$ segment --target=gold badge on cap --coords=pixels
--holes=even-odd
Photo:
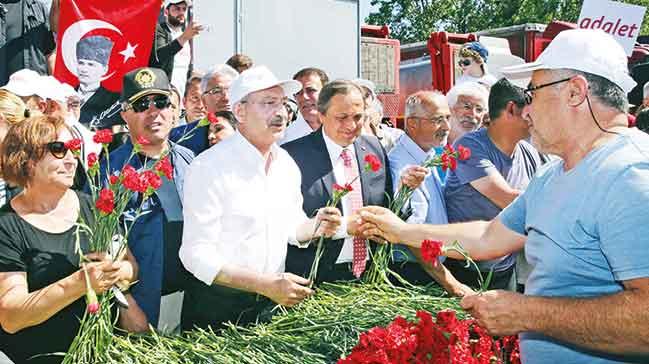
[[[136,73],[134,80],[141,88],[152,88],[154,84],[156,77],[154,73],[151,70],[147,69],[142,69]]]

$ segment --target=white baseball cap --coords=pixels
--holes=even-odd
[[[35,71],[28,69],[23,69],[13,73],[10,77],[8,83],[0,88],[2,88],[20,97],[26,97],[34,95],[39,95],[40,82],[41,76]]]
[[[189,0],[165,0],[164,5],[165,8],[169,6],[169,5],[183,3],[181,2],[185,2],[188,6],[191,5],[191,1]]]
[[[40,86],[37,95],[45,99],[48,99],[62,103],[66,103],[70,97],[78,96],[75,90],[69,85],[65,83],[62,83],[55,78],[51,76],[42,76],[40,80],[38,81]]]
[[[293,80],[278,80],[274,74],[265,66],[255,66],[241,73],[232,83],[230,90],[230,101],[233,106],[251,93],[278,86],[283,89],[285,96],[290,97],[301,90],[302,86],[300,82]]]
[[[589,73],[603,77],[620,87],[626,93],[630,92],[637,84],[629,75],[627,67],[628,60],[624,49],[613,37],[601,30],[585,29],[573,29],[560,32],[534,62],[501,68],[501,72],[510,79],[530,78],[533,71],[547,69],[570,69]]]

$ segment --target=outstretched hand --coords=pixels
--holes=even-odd
[[[360,209],[359,213],[362,220],[362,223],[358,229],[360,236],[377,241],[382,241],[386,240],[390,242],[397,243],[402,241],[402,235],[407,224],[391,211],[387,208],[375,206],[368,206]]]

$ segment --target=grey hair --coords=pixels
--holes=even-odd
[[[369,105],[365,105],[365,101],[363,97],[362,97],[363,93],[362,89],[355,83],[351,81],[347,80],[335,80],[328,83],[321,89],[317,102],[317,108],[320,113],[324,115],[329,108],[331,103],[331,99],[338,94],[347,95],[354,91],[358,91],[363,100],[364,110]]]
[[[207,86],[211,78],[217,75],[221,75],[230,77],[234,80],[240,75],[235,69],[230,66],[226,64],[218,64],[211,68],[202,76],[200,88],[201,88],[201,93],[205,93],[207,91]]]
[[[383,119],[384,115],[384,108],[383,104],[378,98],[374,98],[371,105],[368,106],[372,108],[372,110],[375,112],[380,116],[379,120]]]
[[[643,87],[643,98],[645,98],[649,97],[649,81],[645,83]]]
[[[408,96],[405,102],[405,110],[404,114],[405,118],[408,118],[418,110],[424,107],[424,105],[431,105],[436,99],[443,104],[447,102],[447,98],[440,92],[436,90],[431,91],[419,91],[415,93]]]
[[[629,107],[627,95],[620,87],[611,81],[603,77],[590,73],[569,69],[557,69],[549,71],[561,78],[567,78],[578,75],[583,76],[588,82],[591,94],[601,103],[622,113],[626,113]]]
[[[481,100],[485,108],[487,107],[488,103],[488,90],[482,85],[476,82],[469,81],[456,85],[447,93],[447,98],[450,109],[456,105],[459,96],[467,96],[475,98]]]

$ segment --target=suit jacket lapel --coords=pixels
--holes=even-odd
[[[357,161],[357,166],[358,166],[362,191],[363,205],[366,206],[369,204],[370,184],[370,172],[366,171],[364,167],[365,163],[364,158],[369,153],[367,147],[364,142],[362,138],[358,137],[354,143],[355,153]]]
[[[312,145],[313,158],[311,159],[315,164],[315,168],[320,167],[319,173],[322,173],[321,181],[327,194],[327,200],[330,200],[333,195],[332,190],[333,184],[335,183],[335,179],[332,165],[328,150],[324,141],[322,128],[319,128],[318,130],[311,134],[312,140],[311,147]]]

